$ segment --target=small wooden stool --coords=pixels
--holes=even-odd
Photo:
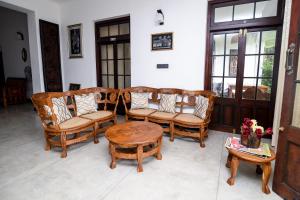
[[[111,155],[112,160],[110,165],[111,169],[116,168],[116,159],[133,159],[138,161],[137,171],[142,173],[143,169],[142,164],[143,158],[155,155],[158,160],[162,160],[161,149],[163,130],[161,126],[150,122],[136,121],[132,121],[121,124],[115,125],[109,128],[105,133],[106,138],[109,140],[109,151]]]
[[[241,152],[231,149],[227,148],[229,154],[227,160],[226,167],[231,168],[231,176],[227,181],[228,184],[232,186],[234,184],[240,160],[241,161],[245,161],[254,164],[258,166],[256,171],[258,174],[260,170],[261,171],[259,166],[262,166],[263,173],[262,174],[262,191],[267,194],[269,194],[270,190],[268,186],[268,182],[272,171],[271,165],[271,161],[272,161],[276,158],[275,154],[273,150],[271,150],[271,157],[262,158],[260,157],[245,153]]]

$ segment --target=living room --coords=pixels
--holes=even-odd
[[[0,6],[27,16],[28,35],[24,35],[30,46],[25,47],[28,53],[28,60],[23,62],[24,51],[16,52],[21,63],[30,65],[33,94],[32,98],[18,102],[20,86],[16,86],[18,79],[9,83],[10,78],[21,78],[26,79],[25,75],[5,75],[6,84],[0,86],[3,91],[0,112],[1,173],[0,190],[0,199],[202,199],[300,199],[299,134],[299,75],[298,58],[299,40],[297,32],[299,25],[299,2],[295,0],[201,0],[176,1],[102,0],[1,0]],[[249,150],[268,145],[268,155],[259,156],[231,149],[236,138]],[[7,54],[6,47],[1,44],[3,53],[4,72],[12,68],[7,61],[12,59]],[[252,147],[248,138],[246,144],[242,137],[249,132],[256,135],[254,143],[259,142],[257,147]],[[15,28],[11,32],[18,43],[19,37],[18,32],[24,32]]]

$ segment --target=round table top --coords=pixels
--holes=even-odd
[[[161,136],[162,138],[163,131],[162,127],[159,125],[154,123],[141,121],[130,121],[132,122],[128,122],[120,124],[115,125],[109,128],[105,133],[106,138],[111,142],[122,145],[134,145],[152,143],[156,142]]]
[[[242,152],[232,149],[227,148],[228,152],[234,156],[240,159],[251,162],[258,163],[265,163],[273,161],[276,157],[276,156],[275,152],[271,149],[270,148],[271,153],[271,157],[266,157],[264,158]]]

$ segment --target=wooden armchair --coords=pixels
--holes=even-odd
[[[181,89],[167,88],[160,88],[162,89],[158,89],[158,97],[157,101],[158,103],[160,102],[160,98],[162,94],[166,94],[177,95],[176,101],[176,105],[175,105],[178,112],[174,113],[163,112],[159,111],[152,113],[148,116],[148,120],[159,124],[163,127],[164,132],[171,132],[171,128],[172,128],[171,124],[174,118],[179,114],[179,110],[181,105],[182,97],[182,91]]]
[[[74,95],[69,91],[67,92],[41,93],[34,94],[32,97],[32,101],[36,109],[41,120],[44,131],[45,141],[46,141],[45,150],[50,150],[52,146],[57,146],[62,148],[61,158],[65,158],[67,155],[67,147],[73,144],[88,140],[89,138],[94,136],[94,142],[97,142],[96,136],[96,132],[94,126],[94,122],[91,120],[75,116],[65,121],[58,123],[58,119],[55,113],[54,108],[52,101],[52,98],[58,98],[63,97],[65,102],[68,96]],[[68,137],[69,135],[73,135],[73,137]],[[73,105],[68,106],[72,107]]]
[[[157,102],[158,91],[157,89],[148,87],[130,87],[132,88],[121,89],[119,95],[121,96],[125,109],[126,114],[125,117],[126,121],[131,120],[129,119],[142,120],[148,121],[148,116],[152,113],[156,112],[156,110],[155,108],[151,108],[137,109],[130,109],[131,101],[131,94],[132,92],[141,93],[149,93],[149,104],[157,104],[158,100]]]
[[[205,147],[204,141],[204,137],[206,137],[208,132],[208,126],[210,121],[214,103],[215,93],[210,91],[188,91],[186,90],[182,92],[182,97],[180,113],[173,120],[171,124],[171,141],[173,141],[175,135],[194,138],[200,141],[200,145],[202,148]],[[202,119],[194,115],[193,114],[194,108],[196,104],[196,100],[199,95],[203,96],[209,99],[209,104],[206,113],[205,119]]]
[[[118,96],[119,90],[110,88],[104,88],[96,87],[94,88],[90,88],[78,90],[73,92],[75,96],[76,95],[88,94],[92,93],[95,95],[96,99],[96,103],[98,104],[98,108],[97,112],[93,112],[88,114],[80,115],[80,117],[88,119],[93,121],[94,122],[94,126],[96,133],[98,133],[103,132],[112,125],[116,124],[117,122],[117,118],[116,111],[118,103]],[[103,127],[102,125],[107,122],[111,122],[113,123],[109,126],[107,126]],[[75,103],[74,108],[75,106],[75,111],[76,115],[78,115],[77,111],[76,102],[74,101]],[[110,111],[109,108],[113,108]],[[98,142],[98,139],[96,139],[96,142]]]

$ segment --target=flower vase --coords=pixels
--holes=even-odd
[[[241,136],[241,144],[247,147],[248,148],[259,148],[260,146],[261,139],[256,136],[249,135],[245,135],[243,133]]]

